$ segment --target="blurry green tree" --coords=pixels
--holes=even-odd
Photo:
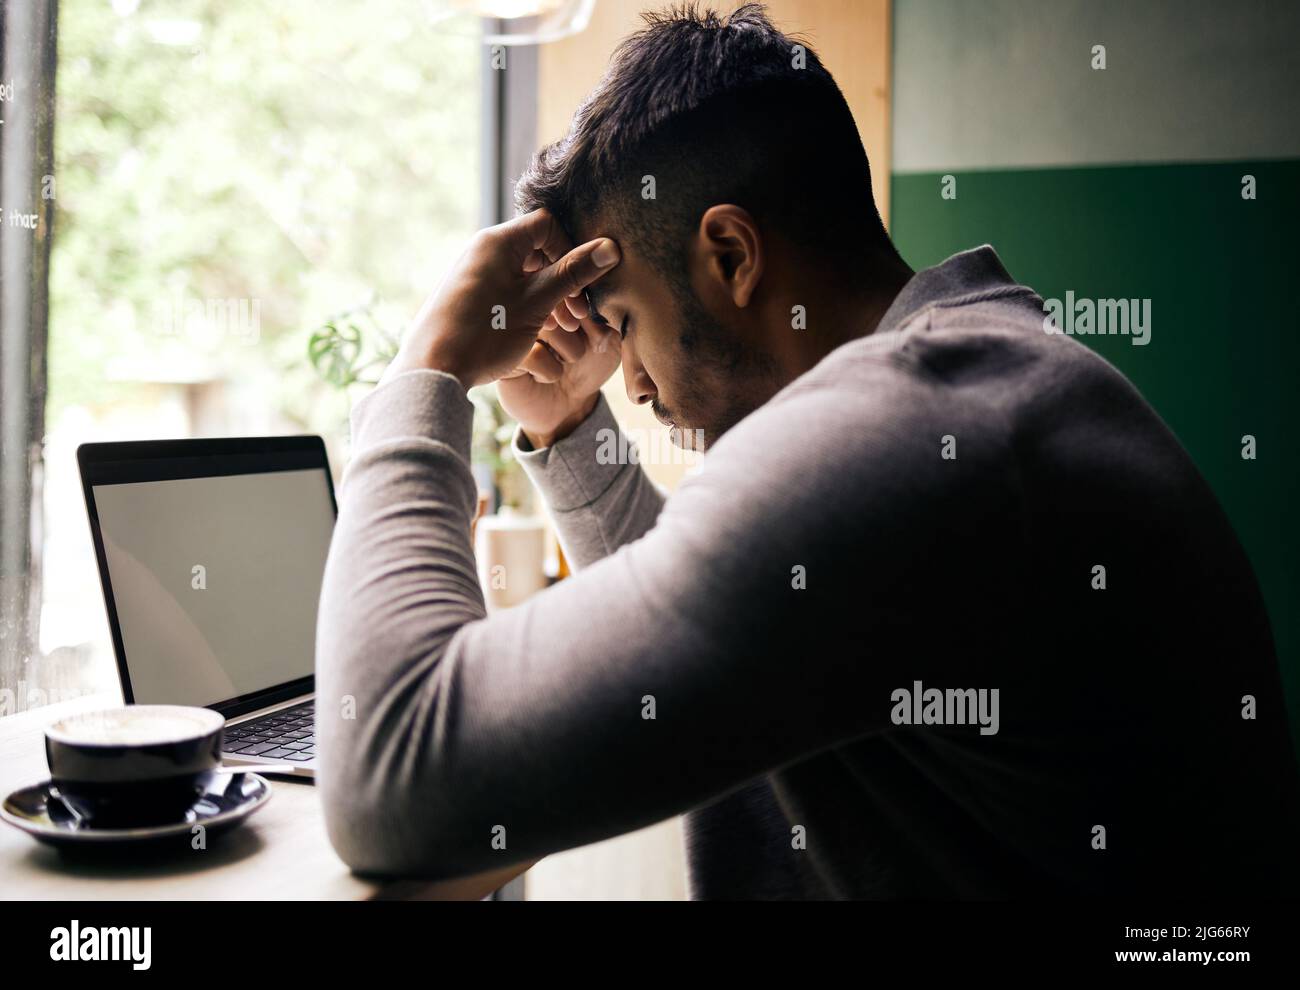
[[[72,404],[101,410],[125,399],[142,366],[156,375],[263,382],[279,415],[305,429],[336,436],[345,429],[348,396],[322,382],[307,360],[307,336],[333,314],[366,305],[385,327],[402,327],[479,221],[480,49],[470,30],[435,29],[432,18],[445,3],[377,0],[61,0],[56,128],[56,214],[51,299],[49,422]],[[176,334],[160,316],[211,300],[257,300],[257,336]]]

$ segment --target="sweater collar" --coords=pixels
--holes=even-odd
[[[992,245],[985,244],[955,254],[939,264],[919,271],[908,281],[881,318],[875,333],[892,331],[904,325],[922,310],[933,305],[973,302],[990,297],[1033,292],[1028,287],[1018,285],[1006,270]]]

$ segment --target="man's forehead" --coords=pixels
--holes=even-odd
[[[583,221],[578,222],[572,232],[575,244],[580,244],[601,237],[611,237],[618,243],[622,257],[620,264],[607,274],[589,286],[586,291],[589,300],[599,315],[603,306],[608,305],[611,296],[622,288],[625,280],[623,272],[628,260],[628,246],[625,238],[619,236],[618,227],[612,220],[607,211],[601,210],[593,216],[589,216]]]

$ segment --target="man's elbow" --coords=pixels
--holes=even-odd
[[[426,831],[423,835],[417,826],[422,819],[417,810],[394,787],[386,788],[381,795],[373,794],[372,780],[352,779],[346,774],[330,775],[323,765],[318,780],[327,835],[337,855],[350,869],[360,874],[390,876],[439,875],[446,867],[437,861],[437,848]]]
[[[438,832],[424,832],[417,842],[410,842],[405,830],[391,828],[384,815],[360,806],[345,806],[326,810],[327,830],[331,843],[342,861],[356,874],[369,878],[411,882],[398,887],[412,897],[411,891],[418,891],[419,899],[454,900],[480,900],[521,874],[536,862],[537,857],[501,865],[499,856],[485,860],[452,851],[451,843],[440,841]]]
[[[317,780],[327,834],[338,856],[355,872],[364,874],[437,878],[457,875],[458,854],[454,837],[464,831],[452,787],[441,787],[428,775],[433,754],[426,755],[419,781],[399,759],[385,759],[383,754],[393,755],[393,744],[376,746],[346,733],[322,740]],[[448,795],[430,806],[427,794]]]
[[[455,801],[456,781],[447,779],[442,752],[428,720],[428,708],[437,707],[441,690],[441,663],[449,636],[439,643],[386,640],[381,636],[333,637],[317,649],[317,730],[319,734],[317,781],[329,839],[340,858],[357,873],[436,877],[457,875],[456,842],[443,839],[465,831],[465,803]],[[372,665],[375,653],[387,659],[386,670],[381,673]]]
[[[339,858],[354,872],[365,875],[400,876],[410,874],[408,857],[386,834],[378,815],[354,802],[325,802],[324,814],[328,838]]]

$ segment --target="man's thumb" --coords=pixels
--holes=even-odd
[[[576,294],[617,265],[622,258],[617,243],[608,238],[598,238],[576,247],[550,265],[534,274],[531,291],[548,311],[565,297]]]

